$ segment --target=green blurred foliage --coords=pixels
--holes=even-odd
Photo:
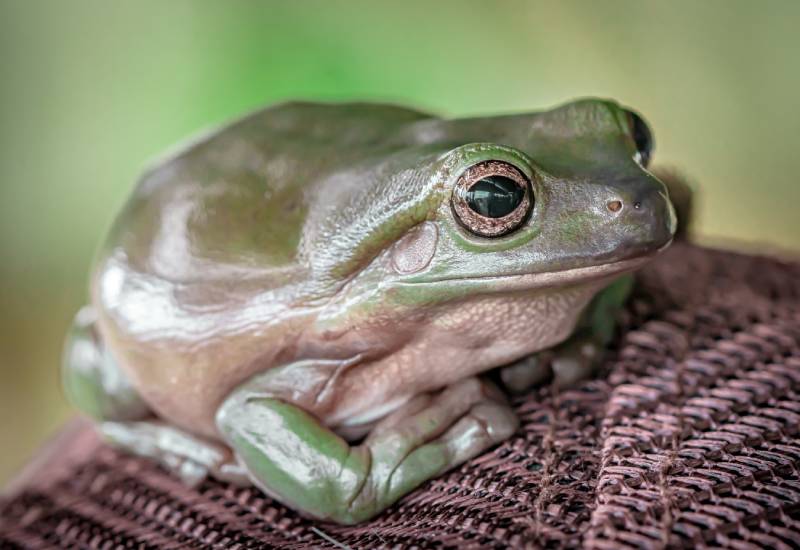
[[[641,111],[656,131],[658,163],[679,167],[702,187],[695,234],[708,238],[722,237],[800,250],[800,226],[795,210],[800,198],[795,173],[800,143],[799,2],[724,0],[565,2],[477,1],[332,2],[327,0],[282,2],[228,1],[0,1],[0,449],[0,483],[71,413],[60,394],[57,375],[62,336],[74,311],[84,302],[87,272],[94,249],[145,162],[193,133],[270,102],[291,98],[392,100],[451,115],[540,109],[576,96],[595,95],[613,97]]]

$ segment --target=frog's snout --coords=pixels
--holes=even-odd
[[[645,253],[657,250],[668,244],[674,236],[677,226],[677,220],[675,210],[662,186],[646,186],[621,196],[613,196],[608,199],[606,206],[611,215],[615,215],[623,230],[621,247],[632,254]]]

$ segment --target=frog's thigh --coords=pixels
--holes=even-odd
[[[379,423],[361,445],[352,446],[302,409],[281,400],[264,396],[264,392],[245,386],[235,392],[222,406],[217,417],[218,427],[246,467],[253,481],[266,492],[298,510],[317,518],[350,524],[365,520],[377,514],[423,482],[475,456],[492,445],[509,437],[516,429],[518,421],[499,391],[486,382],[470,377],[423,401],[418,401],[422,406],[409,409],[410,415],[402,420],[393,415],[385,424]]]
[[[66,341],[62,367],[62,382],[67,399],[81,411],[99,421],[107,420],[118,421],[143,419],[149,415],[149,409],[130,383],[100,339],[95,326],[96,317],[92,307],[86,307],[78,312]]]
[[[154,420],[134,422],[102,422],[98,428],[107,441],[114,445],[132,453],[154,460],[178,476],[190,486],[195,486],[208,476],[242,485],[249,485],[249,481],[242,468],[235,462],[229,449],[222,445],[194,436],[163,422]]]
[[[77,314],[66,343],[62,373],[64,391],[73,405],[99,422],[99,431],[109,442],[130,452],[156,460],[189,483],[194,484],[211,474],[221,478],[237,481],[247,480],[240,469],[231,463],[231,453],[223,446],[200,439],[153,419],[151,411],[132,386],[100,339],[95,327],[95,316],[91,307],[85,307]]]
[[[502,368],[499,374],[507,388],[515,392],[521,392],[552,378],[554,384],[560,387],[568,387],[590,376],[602,360],[604,350],[612,340],[616,325],[616,320],[630,293],[633,283],[633,275],[624,275],[599,292],[588,306],[581,321],[572,336],[554,348],[542,351]]]

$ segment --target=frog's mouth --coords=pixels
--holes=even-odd
[[[624,260],[610,262],[598,265],[574,268],[551,272],[482,276],[445,277],[441,278],[416,281],[407,281],[400,283],[414,286],[437,285],[445,282],[457,285],[462,289],[467,290],[472,288],[486,290],[505,291],[526,290],[559,287],[572,284],[594,282],[620,275],[624,273],[636,270],[646,264],[668,247],[670,242],[651,253]]]

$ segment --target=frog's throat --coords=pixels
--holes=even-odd
[[[650,253],[633,258],[597,265],[570,269],[552,272],[506,275],[444,278],[402,282],[398,284],[416,286],[437,285],[445,282],[460,285],[469,286],[474,285],[483,287],[487,286],[495,286],[503,291],[524,290],[559,287],[573,283],[582,283],[609,278],[636,270],[649,262],[669,246],[671,242]]]

